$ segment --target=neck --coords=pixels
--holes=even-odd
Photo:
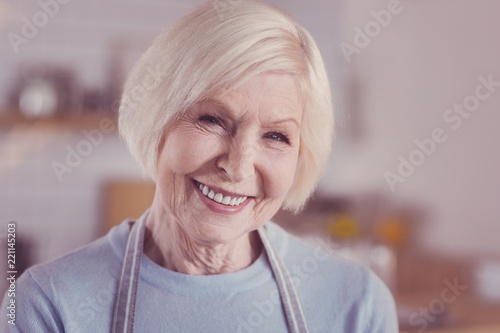
[[[193,275],[206,275],[226,273],[240,270],[249,266],[258,258],[262,247],[257,231],[250,232],[229,243],[203,244],[190,236],[188,232],[182,228],[182,221],[177,221],[174,216],[170,215],[164,211],[156,209],[153,203],[146,222],[144,253],[157,264],[173,271]]]

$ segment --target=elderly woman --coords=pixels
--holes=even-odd
[[[126,84],[119,112],[120,133],[145,173],[156,182],[156,193],[151,206],[138,221],[125,221],[100,240],[52,262],[29,269],[18,281],[16,326],[5,324],[9,329],[27,332],[228,332],[397,332],[393,298],[381,281],[365,268],[326,254],[322,249],[309,247],[269,221],[280,207],[298,212],[313,191],[327,160],[333,132],[333,114],[328,79],[318,48],[308,32],[281,10],[260,2],[240,1],[221,4],[216,2],[204,4],[181,18],[158,36],[133,70]]]

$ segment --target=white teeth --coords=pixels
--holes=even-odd
[[[225,205],[229,205],[230,201],[231,201],[231,197],[229,196],[225,196],[222,201],[221,203]]]
[[[204,195],[218,203],[220,203],[229,206],[237,206],[239,205],[247,199],[247,197],[238,197],[224,196],[224,195],[220,193],[216,193],[216,192],[205,185],[200,183],[198,187],[202,193]]]
[[[219,203],[221,203],[223,199],[223,195],[221,193],[217,193],[214,198],[213,200]]]

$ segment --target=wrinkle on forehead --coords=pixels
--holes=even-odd
[[[258,113],[259,119],[267,123],[276,123],[285,120],[292,120],[299,128],[302,119],[303,101],[301,91],[298,80],[294,76],[287,74],[265,73],[251,79],[244,84],[233,90],[221,89],[212,97],[205,100],[227,110],[236,118],[247,116],[250,114]],[[259,80],[262,85],[249,84],[249,81],[254,81],[255,79]],[[259,89],[263,86],[267,87],[271,89]],[[258,96],[257,100],[254,96]]]

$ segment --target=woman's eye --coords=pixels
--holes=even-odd
[[[288,138],[283,134],[276,132],[267,133],[265,137],[274,141],[284,142],[284,143],[288,144],[290,143]]]
[[[216,125],[223,125],[221,120],[218,118],[214,116],[208,115],[204,115],[199,118],[199,121],[205,123]]]

